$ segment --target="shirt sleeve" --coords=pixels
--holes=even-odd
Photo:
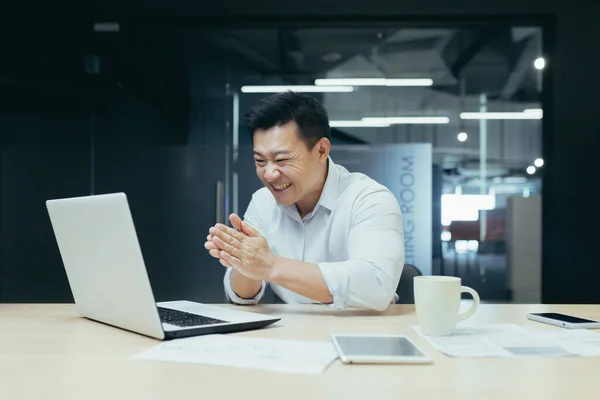
[[[231,268],[226,268],[226,272],[223,281],[225,293],[227,300],[235,304],[246,305],[257,304],[263,296],[266,288],[266,282],[262,280],[262,285],[260,291],[252,298],[241,298],[235,293],[231,287],[230,274],[231,276]],[[260,222],[260,216],[258,208],[256,204],[255,196],[253,196],[244,216],[244,221],[256,229],[260,234],[264,236],[262,224]]]
[[[383,310],[398,299],[396,291],[404,265],[405,253],[401,210],[397,200],[391,192],[384,187],[358,196],[352,212],[348,240],[348,260],[339,262],[326,262],[316,263],[334,300],[331,306],[337,309],[343,309],[347,307],[355,307],[378,310]]]
[[[224,284],[225,292],[227,300],[235,304],[244,305],[250,305],[257,304],[263,296],[266,288],[266,282],[262,280],[262,285],[260,291],[252,298],[241,298],[233,291],[231,287],[230,280],[231,268],[227,268],[224,278]]]

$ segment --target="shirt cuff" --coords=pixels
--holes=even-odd
[[[348,297],[349,285],[349,274],[347,268],[340,268],[334,263],[322,262],[324,263],[317,263],[326,284],[331,294],[332,293],[333,303],[329,305],[336,309],[341,310],[347,308],[346,302]]]
[[[247,299],[239,297],[232,289],[230,280],[231,268],[227,268],[223,283],[227,300],[233,303],[243,305],[250,305],[257,304],[263,296],[265,291],[266,286],[266,282],[262,280],[260,291],[252,298]]]

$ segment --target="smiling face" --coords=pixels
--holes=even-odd
[[[310,151],[297,132],[298,126],[294,121],[281,126],[275,126],[266,130],[257,130],[253,133],[255,166],[258,177],[274,196],[278,204],[285,205],[297,204],[300,213],[305,215],[313,209],[319,198],[325,181],[327,169],[327,159],[330,147],[329,139],[321,138]]]

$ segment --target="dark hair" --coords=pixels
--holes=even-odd
[[[305,142],[309,150],[323,137],[330,139],[330,132],[329,119],[326,110],[314,97],[290,91],[269,96],[263,99],[253,106],[245,116],[245,122],[252,136],[257,129],[266,130],[276,126],[281,126],[293,121],[297,124],[299,137]]]

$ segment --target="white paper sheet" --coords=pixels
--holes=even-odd
[[[278,372],[309,374],[320,374],[339,356],[331,342],[302,341],[258,338],[215,334],[175,340],[162,343],[134,356],[133,359],[172,362],[190,363],[266,370]]]
[[[582,330],[552,329],[546,330],[538,330],[532,333],[542,340],[557,342],[565,349],[582,357],[589,357],[600,356],[600,335],[599,331],[580,329]]]
[[[529,331],[520,326],[511,324],[499,324],[501,325],[459,326],[453,335],[439,337],[423,335],[418,326],[412,326],[414,330],[426,339],[434,347],[448,356],[466,358],[491,357],[502,357],[506,358],[521,357],[585,357],[600,356],[600,334],[589,331],[557,330],[541,330]]]

